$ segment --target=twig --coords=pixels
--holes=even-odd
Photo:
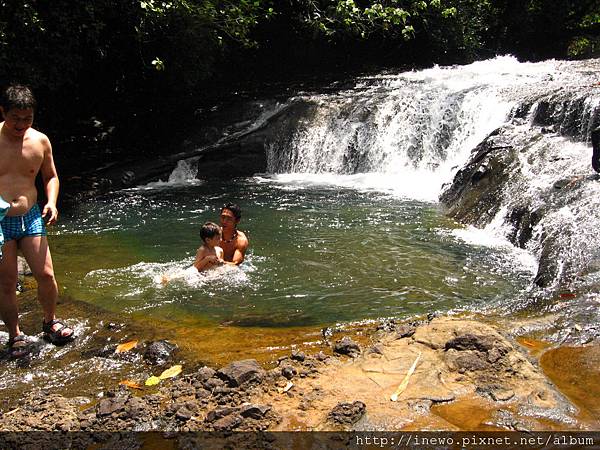
[[[418,356],[417,356],[409,370],[401,383],[394,393],[391,395],[390,400],[394,402],[398,400],[399,395],[405,390],[409,382],[410,378],[414,372],[419,361],[421,356],[421,352],[419,352]]]

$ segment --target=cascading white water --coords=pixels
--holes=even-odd
[[[354,89],[340,93],[310,96],[299,98],[311,106],[294,128],[292,137],[285,136],[268,144],[268,171],[284,181],[304,179],[310,181],[349,185],[361,188],[391,191],[401,196],[436,202],[443,184],[451,180],[452,175],[467,159],[471,150],[491,132],[506,122],[520,101],[506,93],[516,86],[540,83],[555,72],[557,64],[553,61],[535,64],[524,64],[511,57],[500,57],[495,59],[464,66],[431,69],[394,75],[384,75],[360,79]]]
[[[186,160],[181,160],[177,162],[177,166],[170,175],[168,181],[169,184],[178,184],[188,182],[186,181],[196,180],[197,168],[198,161],[193,159]]]

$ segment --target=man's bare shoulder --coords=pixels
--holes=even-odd
[[[236,232],[238,233],[238,237],[237,241],[239,246],[247,247],[249,244],[248,238],[247,237],[244,232],[243,232],[239,230]]]
[[[45,146],[50,146],[50,141],[46,134],[43,133],[33,128],[29,128],[27,131],[27,139],[34,142],[39,143]]]

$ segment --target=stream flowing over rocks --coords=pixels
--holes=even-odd
[[[260,174],[304,173],[357,175],[348,182],[362,189],[374,189],[424,201],[440,201],[448,210],[448,214],[460,222],[482,228],[532,253],[539,262],[534,285],[554,289],[574,283],[599,268],[598,208],[594,208],[600,187],[591,167],[590,132],[600,125],[600,60],[519,63],[513,57],[500,57],[466,66],[440,67],[397,74],[390,73],[360,77],[320,88],[296,86],[293,96],[284,94],[225,103],[199,114],[199,129],[191,132],[181,151],[152,161],[138,161],[135,168],[110,167],[83,178],[94,181],[96,189],[117,189],[141,184],[162,176],[199,178],[249,176]],[[596,282],[594,274],[589,276],[588,285]]]

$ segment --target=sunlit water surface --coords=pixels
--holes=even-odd
[[[220,325],[274,327],[311,326],[389,317],[409,317],[435,312],[485,309],[510,299],[518,300],[519,294],[528,284],[535,268],[528,257],[503,241],[491,242],[486,235],[460,228],[443,216],[437,204],[415,201],[382,192],[351,188],[351,176],[337,176],[336,181],[282,175],[221,182],[197,182],[178,185],[152,185],[118,193],[91,203],[82,204],[62,218],[51,239],[58,279],[65,293],[108,310],[131,316],[177,322],[183,320],[190,326],[211,327]],[[225,267],[199,274],[191,266],[196,249],[200,245],[199,228],[204,221],[217,220],[220,206],[227,201],[239,202],[244,212],[239,228],[247,233],[251,244],[245,263],[239,268]]]

